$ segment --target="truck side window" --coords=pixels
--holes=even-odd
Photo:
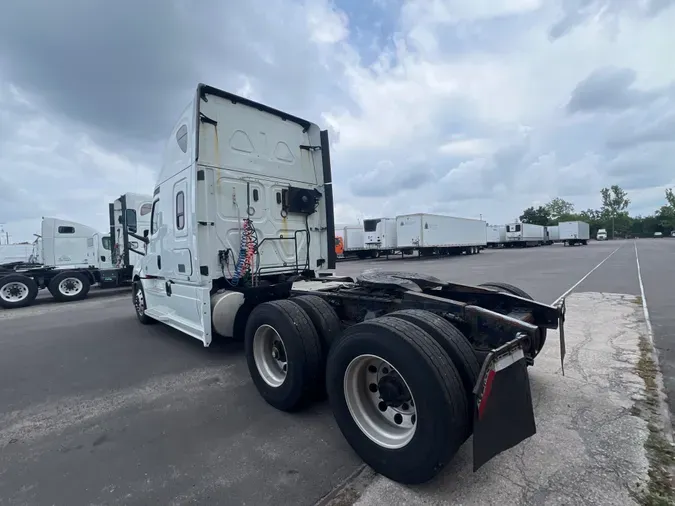
[[[185,192],[181,191],[176,194],[176,226],[178,230],[182,230],[185,225],[184,193]]]
[[[152,209],[152,205],[150,204],[143,204],[140,209],[140,215],[142,216],[146,215],[150,213]]]
[[[111,250],[111,241],[110,237],[106,237],[108,236],[102,238],[102,244],[103,248],[107,250]]]
[[[186,125],[182,125],[176,133],[176,140],[180,149],[185,153],[187,152],[188,130]]]
[[[136,233],[137,231],[137,224],[136,211],[133,209],[126,209],[126,225],[129,232]]]
[[[71,226],[59,226],[58,229],[58,233],[63,234],[74,234],[75,232],[75,228]]]
[[[159,211],[157,207],[159,200],[158,198],[157,200],[155,200],[152,206],[151,227],[150,234],[152,235],[156,233],[158,229],[159,224],[158,217],[158,213]]]

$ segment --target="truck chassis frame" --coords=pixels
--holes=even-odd
[[[565,301],[555,307],[536,302],[519,289],[499,282],[476,286],[445,282],[431,276],[399,272],[367,271],[358,277],[320,276],[308,272],[271,284],[240,289],[245,298],[235,320],[235,338],[244,338],[249,371],[261,396],[275,408],[291,412],[326,393],[341,431],[356,453],[377,472],[402,483],[421,483],[432,479],[449,460],[472,433],[473,437],[474,471],[495,456],[537,433],[527,370],[545,344],[547,329],[559,329],[561,365],[565,355],[564,329]],[[374,418],[372,406],[355,415],[352,407],[367,401],[350,399],[358,390],[355,378],[376,370],[377,380],[371,380],[367,393],[383,413],[392,413],[386,430],[364,429]],[[382,447],[375,434],[398,430],[407,423],[414,430],[415,422],[426,427],[403,450]],[[151,323],[136,298],[136,309],[141,323]],[[443,428],[430,443],[426,434],[439,422]],[[424,412],[425,396],[435,399],[436,409]],[[424,378],[408,388],[407,378],[418,374]],[[413,351],[426,347],[434,350],[431,357]],[[442,377],[455,379],[454,387],[444,386]],[[366,369],[357,365],[360,361],[371,360]],[[348,361],[350,351],[358,350],[357,356]],[[451,409],[460,409],[451,416],[442,414]],[[407,348],[404,360],[395,355]],[[140,281],[135,282],[134,295],[140,290]],[[416,360],[420,365],[410,369]],[[391,353],[393,358],[380,358]]]

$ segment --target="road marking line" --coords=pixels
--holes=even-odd
[[[555,300],[551,305],[555,306],[570,293],[580,284],[613,255],[617,251],[623,247],[623,244],[613,251],[604,259],[599,263],[585,275],[570,288]]]
[[[637,246],[637,242],[634,240],[634,244],[636,259],[637,270],[641,296],[642,306],[646,322],[648,333],[649,338],[652,345],[654,345],[653,332],[648,309],[642,277]]]
[[[653,330],[647,305],[646,297],[642,278],[637,245],[637,241],[634,241],[638,278],[641,295],[642,307],[647,329],[647,332],[651,347],[651,356],[654,362],[656,369],[656,376],[655,380],[657,387],[657,393],[660,403],[659,409],[663,425],[663,433],[672,447],[675,447],[675,441],[672,429],[671,415],[668,400],[668,395],[665,388],[663,374],[660,367],[659,354],[655,347]]]

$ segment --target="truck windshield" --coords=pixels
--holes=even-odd
[[[364,220],[364,232],[375,232],[376,230],[377,224],[382,220],[378,219],[371,219],[367,220]]]

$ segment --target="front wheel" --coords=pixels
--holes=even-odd
[[[341,432],[358,455],[377,472],[397,482],[408,484],[424,483],[434,477],[454,455],[465,439],[468,423],[468,399],[457,370],[440,345],[427,333],[411,322],[386,316],[359,323],[349,328],[330,351],[327,364],[326,381],[331,408]]]
[[[146,314],[147,304],[143,287],[141,281],[134,281],[133,286],[132,293],[134,306],[137,317],[140,323],[145,325],[152,324],[157,321],[150,317]]]

